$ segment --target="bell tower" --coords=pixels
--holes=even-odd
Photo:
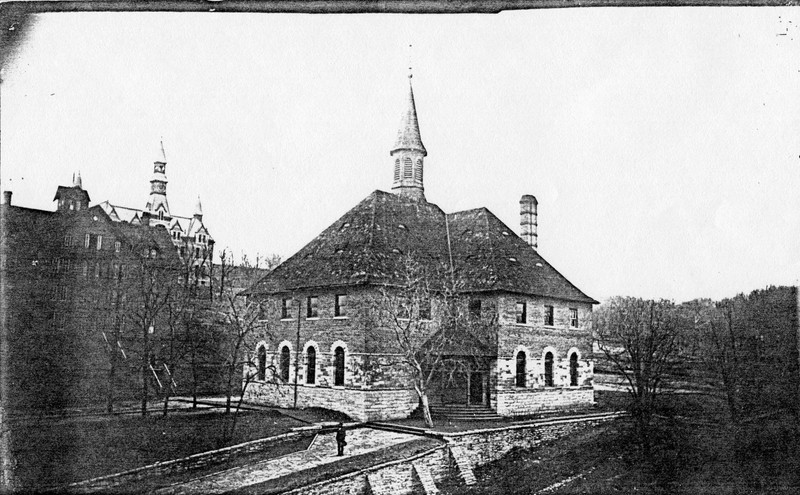
[[[166,193],[167,179],[165,173],[166,161],[163,144],[161,140],[159,154],[154,163],[154,167],[153,174],[150,181],[151,185],[151,192],[145,210],[149,214],[151,221],[167,221],[171,219]]]
[[[405,109],[402,114],[400,126],[395,144],[390,153],[393,163],[394,171],[392,191],[401,196],[412,198],[421,201],[425,201],[423,178],[423,163],[427,152],[421,140],[411,80],[413,75],[409,74],[408,96]]]

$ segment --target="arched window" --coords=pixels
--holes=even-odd
[[[281,348],[280,366],[281,380],[289,382],[290,351],[288,345]]]
[[[314,347],[309,347],[307,350],[306,377],[306,384],[315,384],[316,366],[316,351]]]
[[[336,347],[334,354],[334,385],[339,386],[344,386],[345,368],[345,353],[343,347]]]
[[[412,162],[411,158],[407,157],[405,157],[403,163],[404,161],[404,172],[403,174],[404,178],[412,178]]]
[[[266,376],[266,350],[264,346],[260,346],[258,350],[257,365],[258,366],[257,371],[257,380],[264,381]]]
[[[517,355],[516,362],[516,387],[526,387],[526,355],[524,351],[519,351]]]
[[[578,357],[577,353],[573,352],[570,357],[570,386],[578,386]]]
[[[545,377],[545,386],[550,387],[554,387],[553,376],[553,356],[552,352],[547,352],[545,356],[545,369],[544,373]]]
[[[395,160],[394,177],[394,181],[399,181],[400,179],[400,162],[399,158]]]
[[[423,172],[422,159],[417,159],[415,167],[415,177],[418,182],[422,182],[423,180]]]

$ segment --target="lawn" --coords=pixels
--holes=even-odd
[[[734,428],[726,423],[723,405],[716,398],[700,395],[677,395],[666,397],[653,433],[653,449],[648,457],[639,446],[630,421],[620,420],[595,428],[584,430],[534,450],[516,449],[503,458],[475,470],[480,484],[469,489],[457,486],[445,487],[445,493],[493,494],[534,493],[547,488],[547,493],[630,493],[675,494],[800,493],[800,438],[794,417],[783,412]],[[604,392],[597,398],[609,405],[615,403],[624,404],[624,393]]]
[[[307,424],[273,411],[255,412],[250,411],[239,414],[234,435],[226,439],[224,434],[225,424],[230,419],[220,412],[177,413],[167,416],[153,415],[143,418],[139,416],[79,418],[11,423],[11,450],[15,465],[13,474],[15,488],[27,490],[79,481],[176,458],[287,432],[290,428]]]

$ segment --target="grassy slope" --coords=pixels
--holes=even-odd
[[[800,493],[800,437],[793,417],[783,414],[761,419],[741,428],[736,429],[715,420],[724,419],[722,405],[709,396],[674,396],[668,398],[662,411],[667,417],[659,420],[654,436],[654,449],[649,459],[638,447],[630,423],[622,420],[603,427],[582,431],[534,451],[517,449],[502,459],[476,470],[481,483],[474,488],[450,487],[448,493],[502,494],[533,493],[578,474],[582,476],[547,493],[627,493],[636,492],[665,494],[726,493]],[[609,402],[624,402],[624,397],[612,392],[598,399]],[[681,416],[668,417],[678,410]]]
[[[12,431],[11,444],[15,464],[14,474],[16,487],[32,488],[73,482],[135,468],[156,462],[178,458],[197,453],[283,433],[296,426],[303,426],[302,422],[271,412],[245,412],[238,417],[235,435],[229,439],[222,438],[226,417],[220,413],[174,414],[169,416],[88,418],[56,421],[26,422],[10,426]]]

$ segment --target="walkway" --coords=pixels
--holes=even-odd
[[[347,431],[347,444],[344,457],[338,457],[334,433],[318,435],[307,450],[286,455],[281,457],[213,473],[193,480],[164,487],[156,491],[157,494],[186,494],[199,493],[217,494],[231,491],[282,477],[296,472],[341,460],[350,456],[371,452],[418,439],[418,436],[400,433],[362,428]]]

